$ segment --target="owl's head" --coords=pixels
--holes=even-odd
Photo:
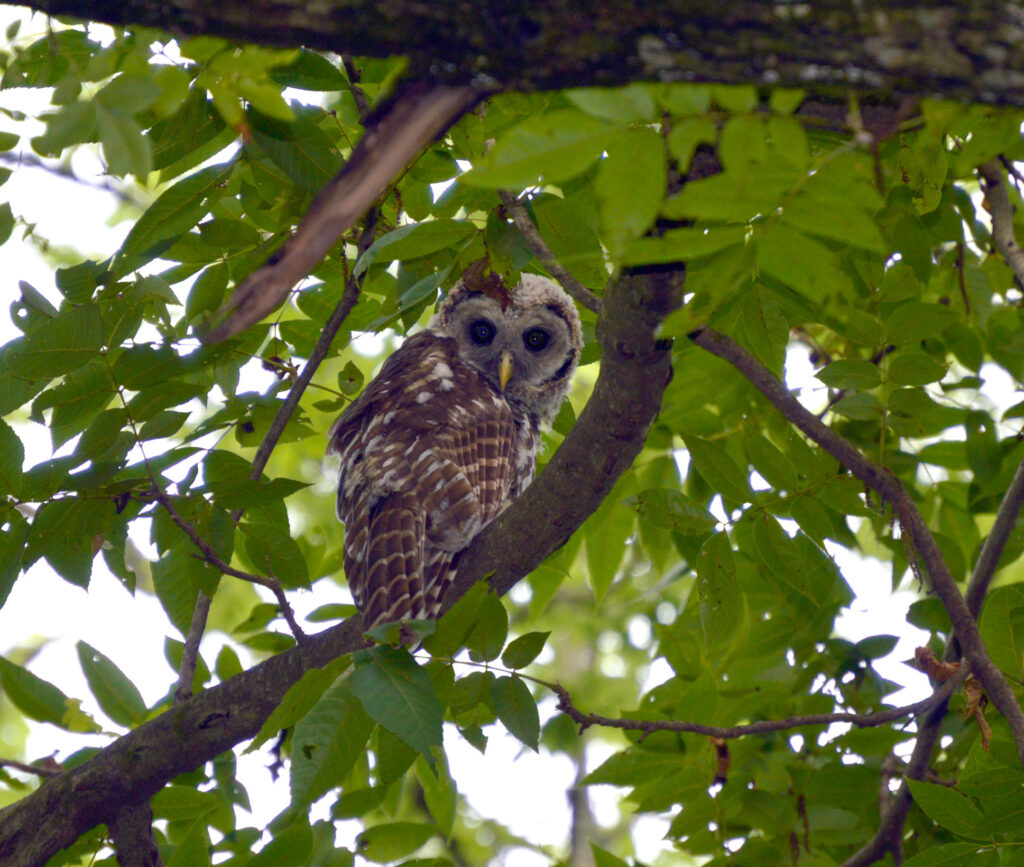
[[[556,283],[539,275],[523,274],[519,283],[507,298],[499,292],[490,292],[464,281],[458,282],[440,304],[431,325],[433,329],[455,340],[462,359],[481,373],[503,395],[510,405],[538,418],[541,423],[550,423],[569,391],[582,347],[582,335],[577,311],[572,301]]]

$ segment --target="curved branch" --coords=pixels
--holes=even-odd
[[[500,190],[499,196],[507,212],[541,265],[555,278],[572,298],[594,313],[600,313],[601,301],[558,261],[544,240],[535,224],[531,219],[523,202],[512,193]]]
[[[1007,720],[1013,735],[1020,760],[1024,765],[1024,714],[1005,678],[988,656],[974,618],[918,508],[896,477],[883,467],[867,459],[853,444],[830,429],[804,408],[776,377],[745,349],[726,336],[711,329],[703,329],[690,336],[697,345],[732,364],[791,422],[856,476],[876,491],[893,508],[902,529],[929,572],[933,589],[943,603],[973,674],[978,678],[992,702]]]
[[[595,509],[641,447],[670,375],[670,347],[656,338],[657,325],[680,301],[682,285],[681,270],[629,275],[607,291],[599,327],[604,357],[594,394],[572,430],[536,482],[500,518],[486,529],[462,557],[457,578],[444,603],[449,608],[470,585],[493,570],[492,586],[502,594],[563,542]],[[84,764],[43,782],[38,790],[0,812],[0,862],[7,867],[39,867],[94,825],[111,820],[123,806],[148,799],[176,776],[192,770],[255,735],[291,685],[307,671],[364,645],[361,617],[356,616],[172,708],[109,745]],[[565,489],[576,492],[570,501],[563,497]]]
[[[986,194],[986,207],[992,218],[992,237],[1002,257],[1012,271],[1020,287],[1024,288],[1024,254],[1016,238],[1013,226],[1013,208],[1008,195],[1003,167],[996,158],[982,165],[979,170],[983,188]]]

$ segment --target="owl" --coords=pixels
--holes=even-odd
[[[468,273],[442,301],[428,328],[408,338],[331,428],[328,452],[340,455],[336,514],[345,527],[344,564],[347,580],[367,629],[384,622],[436,618],[455,571],[458,555],[490,521],[522,493],[533,478],[542,425],[550,424],[568,393],[583,343],[577,311],[569,297],[552,280],[526,273],[511,294],[497,276],[472,280]]]

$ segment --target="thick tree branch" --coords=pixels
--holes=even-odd
[[[108,825],[120,867],[162,867],[163,863],[152,828],[153,814],[148,802],[125,805]]]
[[[697,345],[734,365],[793,424],[891,504],[901,528],[930,574],[932,588],[943,604],[951,620],[954,631],[974,674],[982,684],[990,699],[1007,720],[1014,738],[1022,765],[1024,765],[1024,714],[1004,676],[989,658],[975,622],[919,510],[898,479],[883,467],[871,462],[848,441],[831,430],[804,408],[776,377],[745,349],[726,336],[710,329],[705,329],[690,335]]]
[[[542,0],[496,1],[474,4],[425,3],[408,0],[329,0],[317,4],[256,0],[198,4],[189,0],[30,0],[30,7],[55,15],[69,15],[121,25],[147,25],[183,35],[208,35],[288,46],[303,45],[355,56],[408,56],[412,70],[427,70],[436,78],[464,82],[481,75],[517,90],[621,84],[632,81],[713,80],[721,82],[827,88],[843,91],[933,94],[1022,105],[1021,4],[911,0],[904,2],[794,4],[788,0],[736,0],[726,6],[714,0],[641,0],[619,4],[592,0],[554,4]]]
[[[573,429],[533,486],[475,541],[462,558],[457,579],[444,604],[449,607],[469,587],[493,569],[492,586],[502,594],[567,539],[595,508],[641,448],[670,375],[670,349],[655,338],[659,322],[680,302],[682,271],[630,275],[606,291],[599,330],[604,356],[595,392]],[[7,867],[39,867],[91,827],[112,820],[122,806],[145,801],[177,775],[190,771],[255,735],[291,685],[307,671],[364,645],[361,617],[356,616],[172,708],[109,745],[90,761],[42,783],[37,791],[0,812],[0,862]],[[571,500],[564,498],[564,490],[574,490]]]

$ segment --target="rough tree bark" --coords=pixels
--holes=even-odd
[[[27,6],[54,15],[68,15],[120,25],[134,24],[162,28],[179,35],[213,34],[235,39],[287,46],[301,45],[352,55],[408,55],[413,69],[439,80],[466,81],[477,75],[514,90],[619,84],[640,80],[702,80],[811,87],[820,93],[836,89],[955,98],[1024,105],[1024,3],[984,0],[851,3],[841,0],[799,4],[790,0],[740,0],[726,5],[714,0],[637,0],[631,3],[498,0],[480,3],[423,3],[410,0],[334,0],[313,4],[295,0],[229,0],[213,4],[186,0],[29,0]]]

